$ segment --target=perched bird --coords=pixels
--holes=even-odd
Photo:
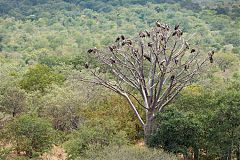
[[[172,82],[175,78],[175,75],[173,75],[170,77],[170,78]]]
[[[211,63],[213,63],[213,59],[214,51],[210,51],[208,54],[210,62]]]
[[[174,30],[178,30],[179,28],[179,24],[176,24]]]
[[[121,35],[121,39],[124,40],[125,40],[125,36],[123,35]]]
[[[113,47],[110,46],[108,47],[111,52],[113,52],[114,48],[113,50]]]
[[[173,36],[177,35],[177,32],[179,31],[175,30],[172,35]]]
[[[87,52],[90,53],[95,52],[93,53],[97,52],[97,48],[91,48],[90,50],[89,48]]]
[[[161,27],[161,23],[158,21],[160,20],[156,21],[156,25],[157,27]]]
[[[116,42],[120,41],[120,37],[117,37],[115,41]]]
[[[84,66],[87,70],[89,67],[88,63],[86,62],[84,65]]]
[[[89,50],[86,52],[91,53],[93,52],[93,49],[87,49]]]
[[[188,70],[189,69],[189,65],[187,63],[184,67],[185,70]]]
[[[113,64],[117,63],[116,62],[111,56],[110,61],[110,63]]]
[[[150,33],[146,30],[145,31],[147,36],[150,37]]]
[[[174,59],[174,63],[177,65],[179,60],[178,59]]]
[[[150,63],[151,61],[151,59],[148,55],[144,55],[145,60],[146,58]]]
[[[188,42],[185,42],[186,49],[190,49],[189,48],[190,44],[189,46]]]
[[[130,40],[126,40],[122,42],[122,46],[126,45],[124,44],[131,45],[132,45],[132,41]]]
[[[140,38],[142,38],[146,37],[146,36],[144,32],[140,32],[139,34]]]
[[[161,61],[160,65],[163,65],[166,61],[167,60],[162,60],[164,61]]]
[[[150,41],[148,44],[148,47],[152,47],[153,45],[152,41],[151,43]]]
[[[191,49],[191,53],[195,52],[196,50],[195,49]]]
[[[133,51],[134,56],[137,57],[138,53],[138,51],[139,50],[135,49]]]

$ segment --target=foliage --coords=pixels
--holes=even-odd
[[[26,95],[25,91],[15,87],[14,88],[10,88],[10,86],[5,92],[1,101],[2,106],[0,107],[1,111],[5,112],[6,113],[10,114],[14,117],[18,114],[22,112],[26,109]]]
[[[115,146],[105,147],[104,150],[94,159],[99,160],[127,160],[150,160],[173,160],[177,159],[175,156],[168,153],[164,152],[161,150],[149,149],[145,147],[141,146],[120,146],[122,147]]]
[[[207,141],[209,145],[208,149],[211,155],[215,155],[219,157],[224,158],[231,157],[231,155],[233,151],[237,151],[240,143],[240,111],[239,113],[240,105],[240,92],[228,91],[223,94],[219,97],[219,101],[218,102],[219,108],[215,111],[211,117],[209,117],[208,127],[209,131],[207,139],[209,141]]]
[[[151,147],[163,147],[163,149],[176,153],[182,153],[187,156],[187,151],[189,147],[197,148],[198,144],[198,140],[201,133],[201,129],[199,124],[195,121],[189,117],[178,111],[173,109],[167,109],[169,110],[165,110],[160,114],[156,117],[154,130],[155,130],[151,136],[148,141],[148,145]]]
[[[29,115],[22,115],[18,117],[6,127],[6,136],[9,141],[11,141],[15,148],[18,152],[25,151],[27,156],[31,158],[32,157],[42,153],[51,147],[51,146],[53,142],[53,137],[54,131],[52,128],[51,124],[47,121],[38,117]]]
[[[126,133],[123,131],[119,131],[116,129],[116,125],[114,121],[109,120],[99,120],[99,123],[94,122],[96,123],[89,122],[79,128],[76,132],[72,133],[71,137],[70,138],[65,144],[65,149],[69,155],[69,159],[74,159],[78,157],[88,158],[92,156],[94,154],[98,152],[100,153],[104,147],[111,145],[120,145],[127,144],[128,142],[126,138]]]
[[[26,90],[27,91],[35,91],[40,90],[38,91],[44,92],[46,88],[55,83],[56,84],[61,84],[64,80],[64,79],[63,75],[56,73],[50,68],[47,66],[38,64],[30,68],[29,69],[25,75],[23,75],[23,79],[20,82],[20,84],[21,88]]]

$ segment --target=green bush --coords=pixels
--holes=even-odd
[[[14,147],[17,152],[25,152],[28,157],[33,157],[38,155],[49,149],[52,145],[53,139],[54,130],[49,122],[43,119],[34,116],[28,115],[22,115],[18,117],[6,127],[7,138],[10,140]]]
[[[94,159],[97,160],[175,160],[177,159],[175,156],[162,151],[163,150],[149,149],[145,147],[133,146],[120,146],[122,147],[114,146],[115,147],[110,146],[112,147],[107,147],[103,150],[99,156]]]
[[[201,128],[199,124],[192,119],[194,118],[190,118],[178,111],[173,109],[168,109],[158,115],[155,121],[155,128],[153,133],[151,137],[149,138],[148,143],[150,147],[160,147],[168,151],[176,153],[182,153],[187,156],[187,150],[190,146],[197,150],[198,140],[198,139],[201,134]]]
[[[53,84],[61,84],[64,80],[64,76],[60,74],[54,72],[54,70],[46,65],[45,65],[38,64],[30,68],[29,69],[25,75],[23,75],[23,78],[20,82],[20,84],[21,88],[26,90],[27,91],[35,91],[40,90],[38,91],[44,92],[46,88]]]
[[[72,134],[68,141],[63,145],[65,149],[69,155],[69,159],[76,159],[77,157],[86,158],[93,158],[97,153],[101,152],[104,147],[111,145],[116,145],[118,146],[123,145],[128,143],[127,139],[126,138],[126,133],[117,131],[114,121],[100,121],[100,122],[93,125],[91,122],[86,124],[79,128],[79,130]]]

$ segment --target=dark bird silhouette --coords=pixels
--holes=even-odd
[[[148,44],[148,47],[152,47],[153,45],[152,41],[151,43],[150,41]]]
[[[167,60],[162,60],[164,61],[161,61],[160,65],[163,65],[166,61]]]
[[[172,82],[175,78],[175,77],[173,74],[170,78]]]
[[[195,52],[196,50],[195,49],[191,49],[191,53]]]
[[[188,70],[189,69],[189,65],[187,63],[184,67],[185,70]]]
[[[117,37],[115,41],[116,42],[120,41],[120,37]]]
[[[144,55],[145,60],[146,58],[150,63],[151,61],[151,59],[148,55]]]
[[[139,34],[140,38],[142,38],[146,37],[146,36],[144,32],[140,32]]]
[[[177,65],[179,60],[178,59],[174,59],[174,63]]]
[[[161,23],[158,21],[156,21],[156,25],[157,27],[161,27]]]
[[[214,51],[210,51],[208,54],[210,63],[213,63],[213,59]]]
[[[117,63],[116,62],[111,56],[110,61],[110,63],[113,64]]]
[[[87,49],[89,50],[86,52],[91,53],[93,52],[93,49]]]
[[[149,32],[146,30],[145,31],[147,36],[150,37],[151,36]]]
[[[124,40],[125,40],[125,36],[123,35],[121,35],[121,39]]]
[[[190,49],[189,48],[190,44],[189,46],[188,42],[185,42],[186,49]]]
[[[176,24],[174,30],[178,30],[179,28],[179,24]]]
[[[89,67],[88,63],[86,62],[84,65],[84,66],[87,70]]]
[[[113,47],[110,46],[108,47],[111,52],[115,51],[114,50]]]
[[[175,30],[172,35],[173,36],[177,35],[177,31]]]

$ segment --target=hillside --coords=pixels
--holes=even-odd
[[[159,156],[167,160],[183,157],[191,159],[240,159],[240,111],[239,96],[240,79],[240,2],[236,0],[221,1],[217,0],[104,0],[0,0],[0,143],[0,159],[10,159],[16,157],[29,159],[50,156],[57,149],[64,153],[60,157],[71,159],[110,159],[115,156],[119,159],[155,159]],[[150,135],[146,135],[146,127],[139,122],[139,117],[144,117],[141,121],[148,122],[147,115],[148,109],[153,113],[153,124]],[[173,89],[177,83],[182,83],[194,70],[193,66],[200,70],[196,77],[189,77],[189,83],[185,86]],[[159,97],[154,104],[154,98],[151,98],[151,88],[159,85]],[[162,103],[162,107],[157,108],[158,112],[149,109],[153,105]],[[200,61],[206,56],[208,64],[201,68]],[[86,83],[83,79],[95,80],[94,75],[101,81]],[[135,48],[142,43],[148,49]],[[157,88],[152,93],[156,98],[158,94]],[[179,89],[179,94],[171,98],[174,92]],[[184,72],[184,76],[178,82],[177,78]],[[152,72],[157,72],[155,77],[151,78]],[[185,64],[178,63],[181,59],[185,60]],[[199,59],[194,60],[194,56],[199,55]],[[151,50],[153,45],[160,44]],[[178,54],[185,58],[178,58]],[[156,63],[158,59],[164,60]],[[191,64],[196,61],[196,66]],[[94,53],[100,53],[97,57]],[[140,55],[140,51],[145,52]]]

